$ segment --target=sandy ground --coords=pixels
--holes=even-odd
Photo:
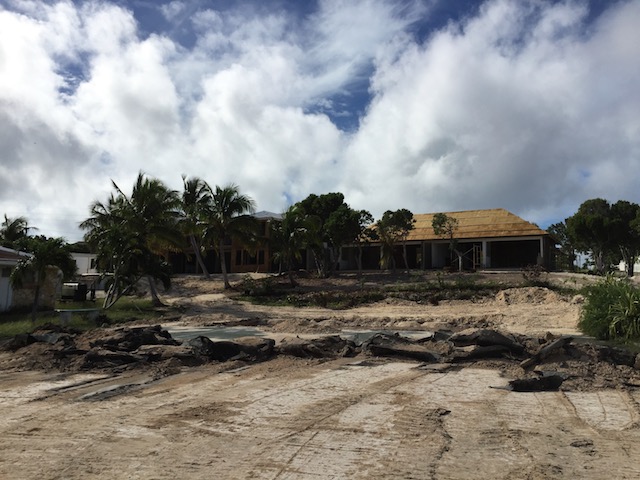
[[[280,357],[250,366],[235,363],[215,364],[183,369],[178,373],[158,379],[149,372],[67,374],[0,369],[0,479],[173,479],[177,478],[268,479],[555,479],[640,479],[640,390],[632,387],[521,393],[504,389],[509,379],[505,372],[480,363],[463,368],[367,357],[315,360]],[[347,329],[377,328],[424,330],[446,327],[493,327],[521,333],[575,333],[580,303],[544,290],[520,289],[501,292],[496,298],[477,302],[443,302],[437,306],[387,300],[367,307],[338,312],[321,309],[268,308],[248,305],[221,295],[218,284],[187,277],[180,279],[166,300],[184,308],[184,315],[170,325],[207,325],[247,319],[268,320],[263,327],[272,336],[332,333]],[[9,354],[1,353],[0,364]]]

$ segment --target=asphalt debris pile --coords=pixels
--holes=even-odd
[[[441,330],[413,338],[390,332],[373,333],[361,343],[336,335],[323,335],[312,338],[291,338],[277,343],[272,339],[261,337],[247,337],[216,342],[202,335],[182,342],[175,339],[159,325],[93,330],[85,333],[50,324],[36,329],[33,333],[19,335],[4,343],[3,350],[11,352],[3,363],[2,368],[55,370],[67,372],[86,371],[119,371],[138,368],[172,366],[164,370],[170,374],[179,372],[181,368],[202,365],[207,363],[234,361],[248,363],[263,362],[278,355],[321,360],[343,357],[365,356],[385,359],[389,358],[420,362],[424,365],[437,365],[441,369],[466,367],[499,369],[504,377],[511,379],[507,387],[513,391],[582,390],[602,388],[640,388],[640,356],[628,349],[601,344],[582,338],[547,335],[543,337],[520,335],[487,328],[475,328],[456,332]]]

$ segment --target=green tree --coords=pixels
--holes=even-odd
[[[29,238],[29,230],[33,230],[35,228],[29,226],[26,218],[21,216],[13,218],[9,218],[5,213],[4,220],[0,226],[0,244],[5,247],[19,250],[23,248],[24,241]]]
[[[25,240],[23,248],[30,256],[20,260],[14,269],[11,275],[11,282],[14,287],[19,288],[23,285],[24,278],[28,275],[32,275],[35,283],[34,296],[31,318],[33,323],[35,322],[39,305],[40,294],[46,278],[47,268],[51,266],[59,268],[62,271],[63,279],[69,279],[76,273],[76,264],[69,251],[68,247],[62,238],[47,238],[43,236],[37,237],[31,237]]]
[[[247,245],[255,240],[258,226],[255,218],[251,215],[255,210],[255,202],[251,197],[241,194],[237,185],[231,184],[224,187],[216,186],[215,192],[213,192],[210,204],[207,210],[206,217],[207,226],[204,238],[211,241],[219,255],[225,290],[231,287],[229,282],[224,247],[226,241],[232,242],[236,240]]]
[[[435,234],[442,238],[449,240],[449,248],[451,252],[455,254],[458,260],[458,270],[463,271],[463,256],[457,247],[458,242],[455,237],[459,226],[459,223],[457,219],[444,213],[436,213],[432,220],[432,227]]]
[[[561,256],[561,261],[558,266],[563,269],[571,271],[575,271],[575,262],[577,257],[575,248],[569,236],[565,222],[559,222],[548,226],[547,231],[551,236],[559,247],[559,251]]]
[[[319,277],[325,277],[334,272],[339,264],[342,249],[345,245],[357,243],[362,231],[362,222],[366,221],[362,216],[364,211],[358,211],[351,208],[344,200],[344,194],[337,192],[318,195],[312,194],[297,204],[308,217],[315,218],[311,223],[316,226],[315,230],[309,232],[307,246],[313,254]],[[374,220],[371,218],[370,223]]]
[[[580,252],[590,254],[598,273],[603,275],[607,270],[607,260],[614,248],[613,239],[611,206],[606,200],[598,198],[583,202],[576,213],[565,220],[568,237]]]
[[[403,257],[407,271],[409,271],[406,250],[406,239],[411,230],[414,228],[415,220],[412,213],[406,209],[401,209],[394,211],[386,211],[381,218],[376,223],[376,231],[380,241],[382,250],[381,265],[387,269],[390,263],[394,274],[396,270],[396,264],[394,255],[395,247],[401,241],[403,250]]]
[[[274,220],[270,225],[270,243],[273,254],[273,260],[287,270],[288,277],[292,286],[296,285],[293,273],[293,266],[302,260],[302,250],[307,247],[309,232],[317,230],[317,225],[312,225],[316,218],[307,216],[298,205],[293,205],[284,212],[280,220]]]
[[[162,305],[156,287],[155,280],[161,280],[165,288],[169,288],[171,275],[169,266],[161,254],[170,248],[182,248],[184,237],[179,227],[180,211],[180,199],[177,192],[166,187],[164,183],[157,179],[148,179],[141,172],[137,178],[129,197],[112,181],[115,191],[105,203],[97,201],[91,207],[91,216],[80,224],[81,229],[87,230],[85,239],[97,253],[98,265],[101,270],[112,274],[111,283],[104,302],[104,308],[110,308],[120,298],[134,288],[142,277],[147,277],[153,304],[157,306]]]
[[[625,263],[627,275],[631,278],[634,274],[634,266],[640,254],[640,232],[636,227],[636,219],[640,218],[640,205],[622,200],[611,205],[611,227],[614,244],[618,246],[621,258]]]
[[[361,232],[361,212],[350,208],[345,202],[330,214],[325,223],[324,228],[331,252],[332,266],[332,270],[336,270],[341,258],[342,247],[348,244],[353,244],[357,242]]]
[[[211,277],[202,257],[203,248],[202,241],[206,228],[206,221],[207,213],[210,208],[212,197],[211,189],[205,181],[197,177],[193,177],[189,179],[183,175],[182,209],[183,215],[182,225],[185,233],[196,258],[197,263],[207,279]]]
[[[358,232],[355,241],[357,247],[358,253],[356,258],[358,270],[358,274],[362,275],[362,259],[363,247],[378,239],[376,230],[369,227],[374,223],[374,219],[371,213],[366,210],[361,210],[357,212],[358,214]]]

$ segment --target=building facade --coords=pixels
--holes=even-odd
[[[258,222],[257,242],[251,249],[239,242],[228,239],[224,242],[224,249],[222,253],[225,257],[225,262],[229,273],[264,273],[273,272],[277,267],[272,264],[272,255],[269,243],[270,229],[271,222],[280,219],[281,215],[273,212],[261,211],[252,215]],[[184,253],[180,252],[167,253],[167,258],[172,267],[173,273],[184,273],[197,274],[202,273],[193,252],[188,251]],[[220,257],[217,251],[213,249],[209,249],[204,253],[203,260],[209,273],[221,273]]]
[[[462,268],[466,270],[485,269],[517,269],[533,265],[539,265],[549,270],[554,269],[554,260],[555,244],[547,232],[504,209],[491,209],[454,212],[446,212],[447,216],[455,218],[458,223],[454,236],[457,251],[461,253]],[[397,245],[394,255],[396,265],[400,268],[404,267],[403,249],[406,248],[407,265],[413,269],[440,269],[447,268],[458,269],[458,255],[451,250],[449,239],[436,235],[432,226],[432,222],[435,214],[414,214],[415,224],[403,245]],[[381,248],[379,244],[372,243],[363,249],[362,261],[364,269],[380,269]],[[358,268],[356,258],[358,252],[356,246],[343,249],[341,269],[350,270]]]

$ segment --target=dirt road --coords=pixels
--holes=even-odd
[[[149,372],[131,372],[120,374],[72,374],[0,371],[0,478],[13,479],[173,479],[177,478],[268,479],[573,479],[640,479],[640,390],[634,387],[530,393],[519,393],[504,389],[510,379],[483,363],[466,367],[362,357],[312,361],[279,356],[272,361],[246,366],[236,362],[181,369],[179,373],[158,379]],[[574,330],[578,306],[561,299],[519,304],[513,292],[510,302],[500,298],[481,307],[450,303],[437,312],[402,304],[377,305],[342,314],[313,309],[279,314],[291,331],[297,320],[300,331],[348,325],[355,326],[375,320],[382,324],[413,322],[422,327],[456,321],[476,323],[484,308],[484,321],[502,322],[506,328],[544,330],[546,318],[549,327],[569,332]],[[259,316],[262,309],[210,297],[182,321],[216,321],[236,315]],[[283,332],[285,323],[271,325],[273,332]]]
[[[158,479],[193,478],[275,479],[414,478],[455,479],[640,478],[640,431],[638,427],[638,393],[623,391],[517,393],[495,388],[507,384],[497,371],[466,368],[459,371],[438,372],[412,363],[351,359],[309,365],[304,361],[279,360],[236,371],[221,373],[206,366],[139,387],[134,386],[151,379],[140,377],[112,379],[80,375],[57,379],[33,373],[3,376],[0,477],[5,478],[73,479],[102,478]],[[127,395],[104,396],[115,385],[134,384]]]

